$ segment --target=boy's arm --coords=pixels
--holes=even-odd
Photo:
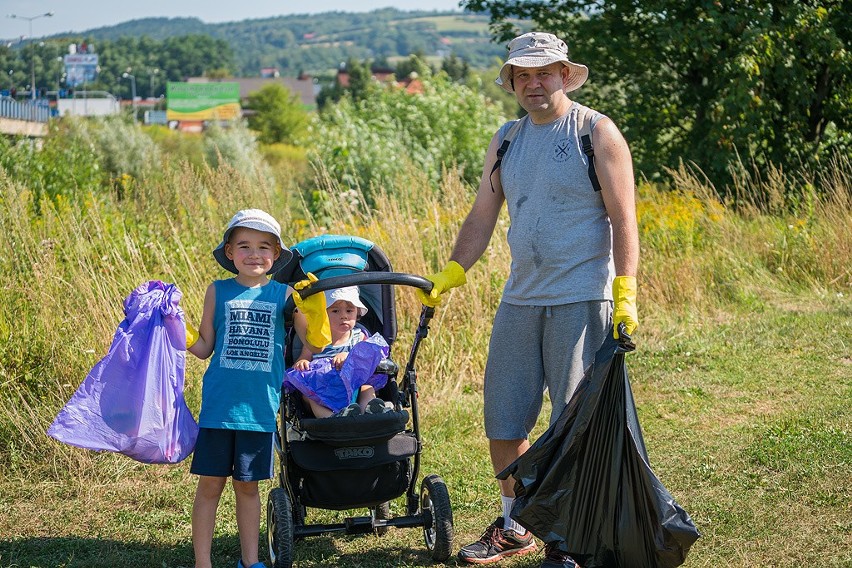
[[[299,335],[299,326],[297,322],[299,313],[295,311],[294,316],[294,328],[302,341],[302,346],[301,351],[299,355],[294,363],[301,361],[305,361],[310,362],[313,358],[314,352],[309,344],[303,339],[302,335]],[[304,316],[301,317],[304,319]],[[301,329],[304,331],[304,328]],[[322,351],[318,350],[317,352]]]
[[[307,351],[310,354],[318,353],[322,351],[322,348],[316,347],[310,344],[306,339],[307,325],[307,320],[304,314],[299,309],[295,309],[293,315],[293,328],[302,345],[302,355]],[[300,354],[299,359],[303,356]],[[310,356],[307,360],[311,360]]]
[[[326,308],[326,300],[324,294],[314,294],[303,300],[298,291],[308,287],[313,283],[318,281],[317,277],[309,272],[306,279],[294,284],[293,298],[296,306],[304,315],[306,320],[305,339],[311,346],[321,350],[331,343],[331,336],[330,325]]]
[[[215,332],[213,322],[215,311],[215,288],[212,283],[206,291],[201,322],[198,331],[198,338],[193,345],[188,348],[188,351],[200,359],[206,359],[212,354],[215,344]]]

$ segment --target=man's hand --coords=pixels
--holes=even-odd
[[[185,319],[186,337],[186,348],[187,350],[194,345],[199,338],[199,331],[195,328],[187,321]]]
[[[636,278],[631,276],[617,276],[613,282],[613,291],[614,303],[613,322],[614,330],[613,335],[615,339],[619,339],[618,327],[620,323],[624,323],[626,328],[626,333],[631,336],[638,325],[638,317],[636,305],[637,287]]]
[[[308,287],[319,279],[312,273],[307,273],[307,279],[294,284],[293,296],[295,305],[304,316],[307,322],[306,339],[312,346],[321,349],[330,344],[331,340],[330,324],[327,313],[325,295],[321,293],[314,294],[303,300],[298,291]]]
[[[463,268],[457,261],[449,261],[441,272],[425,277],[433,283],[433,288],[428,294],[420,289],[415,290],[417,296],[421,303],[425,305],[433,308],[440,304],[441,300],[441,294],[451,289],[462,285],[466,283],[466,276]]]

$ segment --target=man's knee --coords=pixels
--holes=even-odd
[[[489,441],[490,453],[495,475],[507,467],[525,452],[526,452],[530,445],[527,439],[499,440],[493,439]]]

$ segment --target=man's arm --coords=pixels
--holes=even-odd
[[[499,170],[491,174],[493,166],[497,159],[497,150],[500,144],[499,136],[495,133],[487,151],[480,183],[474,203],[459,231],[450,259],[456,261],[467,271],[482,255],[490,242],[504,199]]]
[[[636,277],[639,259],[639,241],[635,202],[635,190],[631,155],[627,143],[613,122],[609,118],[599,121],[593,133],[593,142],[596,157],[595,166],[601,186],[602,196],[612,226],[613,240],[612,247],[616,276],[612,284],[613,298],[613,334],[616,339],[620,339],[619,325],[624,324],[626,333],[631,336],[638,326],[638,315],[636,303],[637,291]]]
[[[498,172],[491,173],[497,159],[498,135],[495,133],[487,151],[483,171],[474,204],[461,226],[449,261],[442,271],[426,277],[434,284],[429,294],[420,290],[415,290],[418,299],[425,305],[435,308],[441,301],[441,294],[452,288],[463,285],[466,281],[465,273],[483,254],[490,241],[504,198]]]
[[[613,238],[613,256],[617,276],[636,276],[639,262],[639,240],[636,213],[634,176],[632,159],[627,143],[616,126],[609,118],[599,120],[593,132],[593,143],[595,155],[595,168],[602,188],[601,193],[612,226]]]
[[[465,273],[483,254],[490,241],[504,198],[498,172],[491,173],[497,158],[498,136],[495,134],[488,148],[478,191],[472,208],[463,222],[456,239],[450,259],[442,271],[426,277],[434,284],[429,294],[420,290],[415,290],[418,299],[425,305],[435,308],[441,301],[441,294],[452,288],[463,285],[466,281]]]

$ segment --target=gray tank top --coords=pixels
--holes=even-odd
[[[612,229],[600,192],[595,192],[588,177],[588,158],[581,150],[577,127],[577,115],[581,105],[574,102],[568,114],[548,124],[537,125],[528,119],[511,142],[502,163],[500,176],[510,218],[508,238],[512,258],[510,275],[504,289],[502,300],[510,304],[547,306],[586,301],[612,300],[611,285],[615,270],[612,255]],[[501,142],[515,121],[511,121],[498,130]],[[593,111],[591,115],[591,128],[605,115]]]

